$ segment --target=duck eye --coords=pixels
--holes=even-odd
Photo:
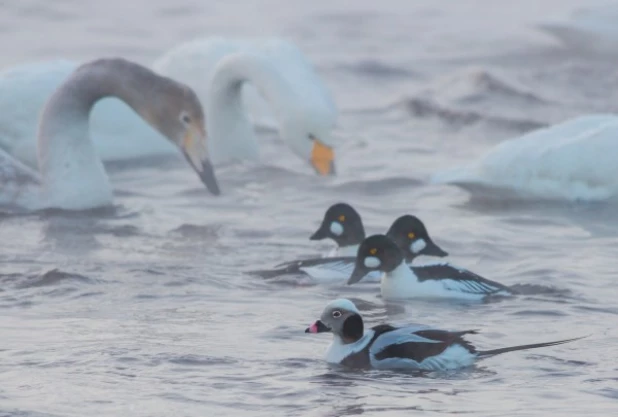
[[[337,310],[336,310],[332,312],[332,317],[334,318],[338,318],[342,316],[342,315],[341,311]]]
[[[408,232],[408,238],[410,239],[414,239],[416,235],[415,234],[414,232],[410,232],[409,234]]]
[[[191,119],[189,115],[185,113],[184,112],[181,116],[181,118],[182,122],[186,124],[190,124],[191,123]]]
[[[338,219],[340,222],[344,222],[346,218],[345,215],[340,215],[338,218]]]
[[[377,249],[376,248],[372,248],[369,250],[369,254],[372,255],[376,255],[377,251]]]

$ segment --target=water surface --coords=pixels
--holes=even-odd
[[[115,209],[76,214],[54,213],[0,217],[0,416],[274,416],[375,416],[468,414],[478,416],[612,415],[618,411],[617,320],[615,262],[618,245],[618,217],[615,206],[537,202],[493,201],[473,197],[455,187],[428,185],[429,174],[468,161],[506,138],[583,113],[617,111],[616,61],[567,49],[531,26],[547,16],[565,16],[576,7],[603,3],[571,0],[524,1],[508,5],[491,1],[364,1],[292,2],[283,0],[210,2],[196,0],[105,2],[23,0],[3,3],[0,66],[61,57],[79,60],[118,54],[148,64],[174,44],[202,35],[282,35],[295,41],[305,51],[333,91],[342,113],[339,120],[338,177],[319,179],[286,148],[273,132],[260,132],[264,165],[245,164],[223,167],[218,172],[224,194],[217,198],[208,194],[182,160],[152,161],[130,169],[124,163],[108,167],[116,190]],[[400,214],[412,212],[424,220],[437,243],[453,254],[451,261],[506,284],[541,284],[565,290],[557,295],[529,295],[482,305],[418,301],[386,307],[373,287],[278,285],[261,281],[243,272],[326,251],[330,245],[308,241],[329,204],[345,200],[359,209],[370,233],[383,231]],[[327,366],[321,357],[330,337],[303,334],[329,300],[343,296],[362,301],[369,323],[413,321],[455,329],[482,328],[471,340],[481,349],[591,335],[573,344],[495,357],[464,371],[423,375],[379,371],[351,372]]]

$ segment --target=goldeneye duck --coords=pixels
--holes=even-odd
[[[336,242],[337,246],[328,256],[356,256],[359,245],[365,238],[365,230],[359,213],[350,205],[346,203],[337,203],[328,208],[324,215],[323,219],[319,228],[310,236],[310,240],[321,240],[329,238]]]
[[[268,279],[286,275],[307,275],[314,281],[328,283],[345,282],[353,271],[358,247],[365,237],[365,232],[361,217],[353,207],[345,203],[338,203],[331,206],[325,213],[320,226],[316,232],[311,235],[310,240],[320,240],[328,238],[334,240],[337,246],[328,256],[320,258],[313,258],[286,262],[275,266],[274,270],[252,271],[252,273]],[[380,282],[381,272],[372,272],[362,281],[366,283],[375,283]]]
[[[350,276],[354,268],[358,247],[365,237],[365,232],[360,215],[350,206],[344,203],[340,203],[330,207],[326,213],[319,230],[310,238],[316,239],[329,233],[333,234],[332,230],[345,230],[342,234],[348,242],[353,241],[358,243],[345,246],[339,251],[345,255],[286,262],[275,266],[275,270],[253,272],[263,277],[271,278],[283,275],[296,274],[305,274],[318,281],[329,282],[346,281]],[[405,215],[398,218],[391,226],[388,232],[396,242],[406,247],[406,262],[411,263],[414,258],[421,255],[443,257],[448,256],[447,252],[441,249],[430,237],[425,226],[416,216]],[[368,274],[361,282],[365,283],[373,283],[380,282],[382,273],[376,271]]]
[[[580,339],[576,338],[566,340],[509,347],[482,351],[475,348],[471,343],[464,339],[464,335],[477,333],[477,330],[453,331],[443,330],[421,325],[398,327],[387,324],[375,326],[365,331],[363,320],[359,311],[351,300],[339,299],[328,304],[319,319],[305,330],[305,333],[333,332],[333,340],[326,353],[326,362],[354,368],[401,369],[436,371],[451,370],[470,366],[478,359],[513,351],[552,346]]]
[[[381,284],[381,294],[384,299],[435,298],[456,298],[466,300],[479,300],[491,295],[511,295],[515,292],[506,286],[484,278],[468,270],[457,268],[448,264],[433,264],[418,266],[410,266],[406,264],[404,254],[394,241],[385,235],[373,235],[364,240],[359,249],[355,264],[354,270],[348,280],[349,285],[356,283],[369,273],[379,271],[383,273]]]
[[[409,265],[415,258],[421,255],[440,257],[445,257],[449,254],[442,249],[431,239],[425,226],[422,221],[415,216],[411,215],[403,215],[395,220],[385,235],[390,238],[401,248],[404,253],[405,259]]]

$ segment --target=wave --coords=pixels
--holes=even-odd
[[[544,111],[551,112],[553,102],[529,90],[515,82],[496,75],[485,69],[466,69],[461,71],[438,78],[422,86],[409,94],[376,108],[347,110],[346,113],[378,113],[402,110],[412,117],[420,119],[436,119],[445,124],[456,128],[460,128],[485,123],[497,128],[517,133],[522,133],[548,126],[548,122],[538,117]],[[496,114],[495,109],[504,109],[502,114]]]
[[[618,30],[615,24],[618,14],[618,8],[616,4],[607,4],[600,6],[575,9],[567,19],[549,19],[534,25],[535,28],[553,37],[564,47],[580,53],[605,55],[614,58],[618,53]]]
[[[381,78],[416,78],[420,75],[409,69],[386,64],[374,59],[365,59],[357,62],[338,65],[333,69],[354,73],[352,74],[363,76]]]
[[[396,105],[403,106],[413,117],[420,118],[436,118],[445,123],[454,127],[464,127],[481,123],[486,123],[501,128],[518,132],[525,132],[547,126],[547,123],[536,120],[492,115],[473,110],[467,110],[452,108],[438,104],[430,99],[418,98],[409,98],[401,101]]]
[[[501,100],[516,105],[544,105],[551,104],[551,101],[535,93],[513,81],[494,74],[484,68],[467,68],[437,79],[424,90],[425,94],[450,102],[465,104],[484,102],[495,100]]]
[[[424,182],[417,179],[406,177],[387,177],[387,178],[350,181],[331,186],[331,190],[337,191],[341,194],[373,196],[390,195],[397,189],[407,190],[412,186],[420,186],[424,184]]]
[[[175,235],[184,239],[213,240],[219,239],[221,232],[222,228],[222,224],[206,225],[183,224],[170,231],[170,235]]]
[[[21,289],[56,286],[69,282],[72,283],[86,283],[90,284],[95,282],[94,280],[86,276],[75,273],[66,272],[56,268],[42,273],[31,274],[27,275],[16,273],[4,274],[0,274],[0,283],[2,283],[5,288],[13,283],[14,288]]]

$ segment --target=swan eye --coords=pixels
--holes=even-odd
[[[181,114],[181,119],[183,123],[187,124],[187,125],[191,123],[191,119],[189,115],[185,113]]]
[[[308,137],[309,140],[313,141],[317,138],[312,134],[309,134]]]
[[[416,235],[415,234],[414,232],[410,232],[409,234],[408,232],[408,238],[410,239],[414,239]]]
[[[338,318],[342,316],[342,315],[341,311],[337,310],[336,310],[332,312],[332,317],[334,318]]]

